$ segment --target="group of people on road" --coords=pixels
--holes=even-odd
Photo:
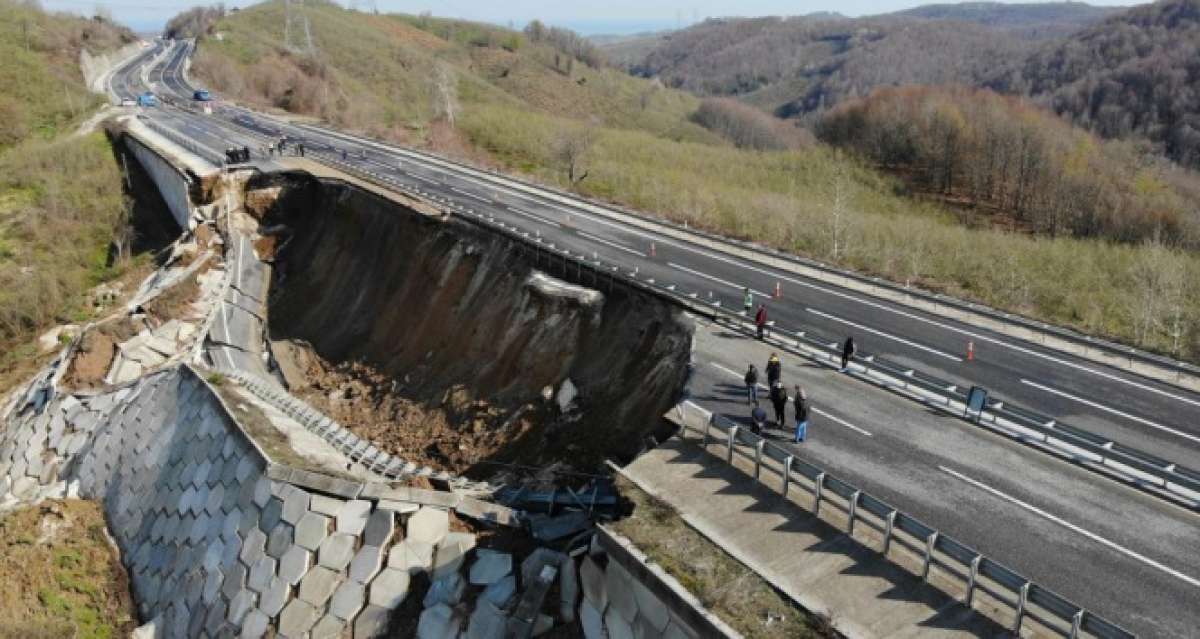
[[[272,158],[277,154],[280,158],[284,157],[290,142],[287,137],[280,137],[278,142],[266,146],[266,156]],[[305,145],[301,142],[297,142],[293,147],[294,155],[298,157],[305,157]]]
[[[801,442],[807,438],[808,404],[806,391],[798,384],[794,385],[794,394],[790,397],[782,381],[782,363],[777,353],[771,353],[766,365],[768,396],[774,410],[775,424],[778,428],[784,428],[786,423],[786,408],[790,398],[794,405],[794,441]],[[754,365],[750,364],[744,378],[747,390],[748,400],[752,407],[751,415],[753,432],[761,434],[766,426],[768,417],[758,400],[759,383],[758,370]]]
[[[755,323],[757,331],[757,339],[763,340],[765,331],[768,327],[768,318],[767,309],[765,304],[760,304],[757,310],[754,314]],[[754,307],[752,291],[748,287],[744,289],[744,302],[743,307],[746,315],[749,317]]]
[[[226,162],[230,164],[249,162],[251,158],[251,153],[249,148],[245,146],[241,148],[227,148],[225,152]]]

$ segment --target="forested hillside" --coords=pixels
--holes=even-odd
[[[1191,249],[1200,248],[1200,176],[1166,162],[1149,159],[1131,144],[1102,140],[1019,98],[998,95],[990,91],[962,88],[905,87],[878,90],[866,98],[846,101],[823,116],[816,129],[822,141],[855,151],[885,169],[905,176],[917,189],[991,219],[993,223],[1056,237],[1064,235],[1131,243],[1153,240]]]
[[[1166,155],[1185,165],[1200,167],[1200,0],[1167,0],[1116,15],[1032,56],[1013,69],[988,82],[998,90],[1028,95],[1078,124],[1109,138],[1145,137],[1155,143]]]
[[[434,149],[597,198],[632,206],[651,214],[878,275],[1183,356],[1200,354],[1200,294],[1192,283],[1200,280],[1200,261],[1159,242],[1137,243],[1146,234],[1140,218],[1122,243],[1081,239],[1083,225],[1039,229],[1041,207],[1022,190],[1022,219],[1009,219],[988,201],[1014,200],[1012,179],[993,178],[989,196],[981,189],[973,206],[958,173],[980,156],[973,145],[957,146],[948,188],[934,194],[938,167],[922,146],[905,171],[883,166],[849,137],[836,141],[848,150],[801,139],[780,145],[786,125],[723,99],[706,100],[587,61],[577,41],[561,31],[553,35],[419,16],[365,14],[328,4],[306,3],[313,43],[284,41],[281,1],[227,15],[201,43],[193,74],[216,86],[219,96],[328,119],[335,124]],[[1144,180],[1116,182],[1104,195],[1162,189],[1162,202],[1171,204],[1175,188],[1168,172],[1149,171]],[[865,47],[879,34],[826,25],[846,38],[805,38],[806,46],[838,51],[850,40]],[[1046,153],[1016,153],[1009,160],[1058,162],[1060,145],[1037,130],[1047,123],[1035,117],[1025,141],[1048,144]],[[1003,136],[1030,114],[1020,111],[994,120]],[[930,49],[918,30],[929,21],[909,18],[913,50]],[[932,138],[922,124],[912,131],[923,144]],[[1111,177],[1086,164],[1065,165]],[[1176,217],[1182,235],[1190,216]],[[976,136],[972,125],[954,131]],[[1092,139],[1062,133],[1071,142]],[[952,69],[971,64],[946,60]],[[972,111],[950,101],[964,116]],[[931,197],[910,197],[915,188]],[[708,51],[716,56],[731,42]],[[878,59],[896,67],[885,52]],[[984,27],[958,25],[965,32]]]
[[[734,96],[783,117],[804,117],[830,107],[842,99],[865,95],[877,87],[910,84],[977,84],[994,75],[997,69],[1019,64],[1035,41],[1067,32],[1102,18],[1109,11],[1077,3],[1018,5],[975,3],[962,5],[931,5],[896,14],[855,19],[811,17],[727,19],[712,20],[659,37],[655,46],[625,68],[637,75],[661,78],[665,84],[703,95]],[[645,40],[612,44],[612,58],[628,61],[630,50],[647,51]]]

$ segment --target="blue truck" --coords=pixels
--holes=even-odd
[[[158,105],[157,97],[151,92],[148,91],[141,94],[137,97],[137,105],[143,107],[154,107]]]
[[[204,89],[198,89],[194,91],[193,100],[206,102],[212,100],[211,94],[208,90]]]

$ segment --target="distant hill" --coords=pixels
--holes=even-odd
[[[201,40],[192,72],[218,93],[255,104],[328,119],[336,124],[413,142],[426,142],[433,124],[455,117],[468,117],[482,109],[511,108],[672,135],[684,139],[715,139],[714,135],[686,119],[700,104],[696,97],[630,76],[600,63],[592,45],[571,32],[534,23],[524,32],[486,24],[424,16],[355,12],[325,0],[309,0],[298,13],[309,21],[312,45],[295,29],[290,43],[284,39],[285,7],[281,0],[271,0],[225,15],[208,29],[215,35]]]
[[[1083,28],[1124,10],[1120,7],[1104,7],[1075,2],[1056,2],[1013,4],[994,2],[966,2],[954,4],[931,4],[893,13],[893,16],[945,21],[949,20],[975,23],[988,27],[1015,30],[1030,38],[1044,38],[1065,35]]]
[[[665,84],[703,95],[734,96],[784,117],[806,117],[849,97],[865,95],[877,87],[904,84],[976,84],[995,75],[997,69],[1011,68],[1027,56],[1031,43],[1061,35],[1103,19],[1112,10],[1078,3],[1021,4],[973,3],[961,5],[931,5],[893,14],[853,19],[818,14],[810,16],[712,19],[686,29],[647,39],[628,41],[603,48],[611,60],[638,75],[661,78]]]
[[[1164,153],[1176,161],[1194,167],[1200,166],[1200,0],[1170,0],[1139,7],[1109,18],[1029,56],[1022,63],[991,78],[987,84],[998,90],[1028,95],[1076,123],[1111,139],[1142,135],[1157,144]]]

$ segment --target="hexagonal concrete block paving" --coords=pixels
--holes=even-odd
[[[314,626],[321,614],[316,608],[301,599],[297,598],[292,600],[281,613],[278,625],[278,632],[281,637],[300,638]]]
[[[366,595],[366,586],[361,583],[353,581],[346,581],[341,584],[334,593],[330,603],[329,612],[339,618],[348,621],[352,619],[364,606]]]
[[[381,572],[370,584],[369,602],[373,605],[388,609],[392,609],[402,603],[408,593],[410,578],[408,572],[389,568]]]
[[[308,512],[302,516],[296,525],[295,532],[295,543],[309,550],[316,551],[328,536],[331,519],[313,512]]]
[[[429,543],[405,539],[391,548],[388,559],[388,567],[403,570],[413,575],[430,570],[433,563],[434,546]]]
[[[325,540],[321,545],[318,552],[318,561],[319,565],[338,571],[344,570],[349,564],[355,552],[356,537],[348,534],[336,533]]]
[[[341,580],[341,574],[332,570],[318,566],[309,571],[301,581],[299,589],[299,598],[318,608],[323,607],[335,590]]]
[[[396,519],[393,512],[385,509],[377,509],[370,514],[362,536],[364,544],[381,547],[386,547],[393,537],[396,529]]]
[[[313,561],[313,553],[299,546],[295,545],[285,551],[279,561],[278,573],[280,578],[290,585],[296,585],[304,575],[311,568]]]
[[[350,578],[364,584],[368,583],[382,568],[383,558],[383,549],[377,546],[363,545],[353,559],[350,565]]]
[[[362,533],[366,526],[372,505],[371,501],[363,500],[354,500],[345,503],[337,516],[337,531],[344,534],[357,535]]]
[[[423,507],[409,518],[407,525],[407,539],[417,542],[422,542],[436,546],[445,537],[449,530],[449,521],[447,511],[429,507]]]
[[[390,610],[379,606],[369,605],[355,619],[353,635],[355,639],[370,639],[376,637],[382,637],[386,631]]]
[[[331,615],[327,614],[319,620],[310,633],[310,639],[340,639],[345,628],[346,622]]]
[[[279,614],[291,595],[291,591],[288,583],[278,577],[273,579],[267,588],[260,594],[259,603],[259,609],[268,616],[272,618]]]

